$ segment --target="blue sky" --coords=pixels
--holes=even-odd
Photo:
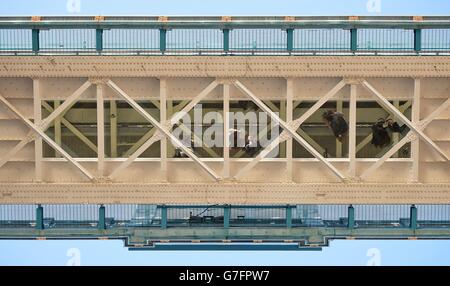
[[[381,13],[367,11],[367,0],[276,0],[229,0],[225,1],[217,0],[134,0],[130,1],[116,0],[79,0],[80,6],[80,15],[284,15],[404,15],[448,15],[450,11],[450,1],[446,0],[381,0]],[[0,11],[0,15],[61,15],[70,14],[67,9],[67,2],[78,0],[1,0],[2,7]]]
[[[83,265],[263,265],[365,265],[369,262],[384,265],[450,265],[450,241],[429,240],[425,241],[332,241],[329,247],[320,252],[165,252],[131,252],[124,248],[123,241],[19,241],[1,240],[0,245],[0,265],[65,265],[69,262],[78,261]],[[76,6],[67,5],[67,0],[1,0],[0,15],[165,15],[374,15],[450,15],[450,0],[381,0],[380,12],[367,9],[367,0],[316,0],[312,1],[300,0],[231,0],[224,1],[216,0],[135,0],[131,1],[111,0],[80,0],[79,12]]]
[[[123,247],[123,241],[34,241],[22,241],[0,241],[0,265],[65,265],[75,260],[82,265],[210,265],[315,265],[353,265],[362,266],[372,264],[387,266],[394,265],[450,265],[450,245],[449,241],[430,240],[384,241],[362,240],[358,241],[338,240],[332,241],[330,246],[320,251],[285,251],[249,251],[245,252],[233,251],[211,252],[203,251],[197,252],[183,251],[179,252],[171,251],[167,252],[147,251],[129,251]]]

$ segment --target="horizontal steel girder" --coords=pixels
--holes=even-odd
[[[447,16],[421,16],[420,21],[416,20],[413,16],[360,16],[351,18],[347,16],[291,16],[287,17],[281,16],[234,16],[230,17],[214,16],[113,16],[81,16],[73,17],[67,16],[63,17],[57,16],[41,16],[35,17],[27,16],[9,16],[0,18],[0,28],[56,29],[60,28],[77,29],[103,29],[126,28],[169,29],[195,28],[214,29],[255,28],[269,28],[276,29],[299,28],[339,28],[343,29],[358,28],[385,28],[389,29],[396,28],[410,29],[429,28],[446,28],[450,27],[450,18]]]
[[[241,77],[266,77],[281,78],[290,77],[294,78],[303,77],[402,77],[450,77],[450,56],[429,57],[425,56],[418,57],[406,56],[310,56],[306,57],[284,56],[235,56],[231,57],[217,56],[190,56],[176,57],[154,56],[150,57],[136,56],[52,56],[50,61],[48,57],[20,56],[1,56],[0,61],[0,77],[206,77],[232,78]],[[116,68],[126,66],[127,69]]]
[[[345,227],[328,228],[324,227],[301,227],[297,228],[275,227],[260,227],[256,228],[238,227],[227,229],[216,227],[170,227],[166,229],[134,227],[120,227],[103,230],[66,228],[39,230],[31,228],[8,228],[0,229],[0,239],[63,239],[67,238],[74,239],[124,239],[126,247],[138,247],[143,250],[156,250],[158,245],[165,246],[175,243],[182,243],[185,250],[211,242],[222,243],[212,249],[221,250],[232,250],[234,245],[247,243],[247,247],[241,250],[247,250],[256,245],[263,246],[269,243],[278,243],[286,246],[290,245],[295,247],[283,249],[284,250],[298,250],[328,246],[329,240],[338,239],[450,239],[450,233],[448,228],[430,228],[413,230],[408,228],[382,228],[378,227],[349,229]]]
[[[450,204],[450,184],[446,183],[436,184],[410,184],[398,183],[394,184],[376,183],[350,183],[346,184],[338,183],[308,184],[282,183],[231,183],[191,184],[175,183],[147,184],[103,183],[99,184],[81,183],[39,183],[2,183],[0,187],[0,204],[69,204],[89,203],[94,204],[110,203],[128,204],[254,204],[420,204]]]

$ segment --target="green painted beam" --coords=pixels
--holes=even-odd
[[[224,208],[224,228],[227,229],[229,228],[230,224],[230,219],[231,209],[229,205],[226,205]]]
[[[44,219],[43,208],[41,205],[38,205],[36,209],[36,224],[35,228],[38,230],[42,230],[44,229],[44,225],[43,220]]]
[[[356,50],[357,52],[357,29],[354,28],[350,30],[351,35],[350,40],[350,50],[355,52]]]
[[[287,40],[287,50],[288,52],[292,52],[293,51],[294,39],[294,29],[288,29],[286,30]]]
[[[328,246],[329,241],[333,239],[408,239],[412,238],[419,239],[450,239],[450,228],[420,228],[416,230],[405,227],[390,227],[382,228],[378,227],[349,229],[345,227],[297,227],[293,228],[279,227],[260,227],[256,228],[240,227],[226,229],[221,227],[217,228],[193,227],[172,227],[163,229],[147,227],[119,227],[102,230],[95,228],[88,229],[76,228],[54,228],[42,230],[31,228],[0,228],[0,239],[34,239],[38,238],[53,239],[106,239],[124,239],[126,247],[152,247],[154,243],[194,245],[201,245],[207,243],[225,243],[223,245],[233,245],[247,243],[260,245],[277,243],[282,244],[293,243],[305,248]],[[225,250],[232,250],[231,246]]]
[[[422,50],[422,30],[420,29],[414,29],[414,51],[419,52]]]
[[[101,52],[103,49],[103,29],[96,29],[96,50],[97,52]]]
[[[102,204],[99,208],[99,214],[98,229],[102,230],[106,229],[106,223],[105,212],[105,208]]]
[[[287,206],[286,209],[286,226],[287,228],[291,228],[292,226],[292,208],[291,206]]]
[[[349,229],[353,229],[355,226],[355,213],[354,208],[351,204],[348,208],[348,227]]]
[[[159,30],[160,32],[160,52],[163,53],[166,51],[166,42],[167,30],[165,29],[161,29]]]
[[[40,43],[39,34],[40,30],[38,29],[32,29],[32,51],[35,52],[39,52],[40,47]]]
[[[229,52],[229,46],[230,30],[228,29],[224,29],[222,30],[223,32],[223,48],[224,52]]]
[[[410,228],[414,230],[418,229],[417,228],[417,207],[414,205],[413,204],[410,208]]]
[[[188,227],[184,226],[178,227],[169,227],[164,229],[155,227],[145,227],[137,226],[135,227],[115,227],[107,228],[105,232],[96,228],[82,228],[78,227],[66,228],[47,228],[42,231],[31,227],[4,227],[0,228],[0,239],[5,238],[28,238],[43,237],[66,238],[89,238],[106,237],[115,238],[135,235],[137,237],[132,241],[144,241],[148,239],[155,240],[166,239],[170,240],[195,239],[223,239],[228,236],[231,239],[278,239],[282,240],[291,238],[302,239],[309,237],[319,236],[328,237],[346,237],[351,236],[355,238],[367,238],[382,239],[394,237],[399,238],[408,238],[414,236],[418,238],[437,238],[450,239],[450,227],[435,227],[425,228],[421,227],[414,231],[407,227],[360,227],[351,230],[345,227],[297,227],[287,228],[284,226],[272,226],[250,227],[244,226],[225,229],[222,227]],[[321,237],[315,240],[315,242],[322,241]]]
[[[163,205],[162,207],[161,205],[161,229],[166,229],[167,227],[167,207]]]

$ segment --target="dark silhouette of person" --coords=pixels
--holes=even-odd
[[[342,142],[344,136],[348,131],[348,124],[345,119],[343,114],[342,113],[331,110],[326,110],[322,115],[322,117],[325,122],[325,123],[330,129],[333,133],[336,138],[341,142]]]
[[[407,126],[405,125],[400,127],[398,123],[390,119],[385,120],[384,118],[379,118],[377,122],[372,125],[372,138],[371,143],[376,147],[383,148],[391,143],[391,133],[403,133]]]

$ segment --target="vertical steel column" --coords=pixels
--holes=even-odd
[[[115,100],[111,100],[110,103],[110,133],[111,157],[115,159],[118,155],[117,150],[117,122],[118,118],[117,105]]]
[[[294,29],[288,29],[286,30],[287,40],[287,50],[289,53],[293,51],[293,35]]]
[[[348,208],[348,227],[349,229],[353,229],[355,226],[355,215],[354,208],[351,204]]]
[[[349,115],[349,158],[350,162],[349,163],[349,173],[351,177],[356,177],[356,120],[357,98],[357,84],[351,84],[350,94]]]
[[[104,205],[101,205],[99,208],[99,214],[98,212],[99,218],[98,225],[98,229],[102,230],[106,229],[106,224],[105,213],[105,209]]]
[[[38,230],[43,230],[44,228],[44,220],[43,207],[39,204],[36,209],[36,224],[35,228]]]
[[[280,100],[280,104],[279,115],[282,120],[287,121],[287,105],[286,101],[282,100]],[[285,158],[286,156],[286,144],[285,142],[281,142],[279,145],[279,154],[280,158]],[[269,126],[268,126],[269,130],[268,128],[269,131],[271,127]]]
[[[167,106],[166,118],[169,120],[172,116],[176,113],[174,109],[174,101],[172,100],[167,100],[166,104]],[[169,158],[173,158],[175,155],[175,148],[173,144],[166,144],[167,148],[167,157]]]
[[[223,167],[223,178],[229,178],[230,176],[230,134],[229,129],[230,121],[229,103],[230,95],[230,85],[226,82],[223,86],[223,135],[224,141],[223,139],[224,144],[223,149],[223,158],[224,162]]]
[[[104,175],[104,166],[105,152],[104,119],[104,104],[103,85],[99,82],[96,87],[97,89],[97,118],[97,163],[98,175],[102,178]]]
[[[60,146],[62,146],[62,134],[61,115],[60,115],[56,117],[54,121],[54,133],[55,143],[59,145]],[[61,103],[60,100],[55,100],[54,103],[54,108],[55,110],[59,107]],[[61,156],[58,151],[55,150],[55,157],[57,158],[61,157]]]
[[[103,49],[103,29],[96,29],[96,51],[100,53]]]
[[[342,158],[343,154],[343,145],[339,140],[335,139],[336,157],[338,158]],[[343,101],[341,100],[337,100],[336,105],[337,108],[336,109],[338,112],[343,113]]]
[[[229,52],[229,40],[230,30],[228,29],[224,29],[222,30],[223,32],[223,51],[227,53]]]
[[[161,124],[166,124],[167,118],[168,120],[167,113],[167,80],[164,78],[160,78],[160,120]],[[164,181],[168,181],[167,156],[168,142],[167,137],[161,138],[160,145],[161,171],[163,175]]]
[[[225,205],[224,208],[224,216],[223,227],[227,229],[230,225],[230,221],[231,207],[230,205]]]
[[[42,106],[41,102],[40,83],[40,79],[33,79],[33,83],[34,113],[34,123],[37,125],[41,124],[42,118]],[[36,136],[35,139],[35,181],[42,181],[42,168],[43,146],[43,141],[40,136]]]
[[[420,29],[414,29],[414,50],[415,52],[419,52],[421,51],[422,41],[421,32],[423,31]]]
[[[37,51],[38,53],[40,48],[39,33],[39,29],[32,29],[32,51],[37,53]]]
[[[166,229],[167,227],[167,206],[163,205],[161,205],[161,229]]]
[[[163,55],[165,53],[166,49],[166,36],[167,30],[165,29],[161,29],[159,30],[160,32],[160,51]]]
[[[413,204],[410,208],[410,228],[413,230],[417,229],[417,207],[414,205]]]
[[[394,132],[392,135],[392,138],[393,146],[399,142],[400,138],[400,134],[398,132]],[[400,102],[399,100],[395,100],[394,99],[393,104],[396,108],[396,109],[400,109]],[[392,158],[397,158],[399,157],[399,153],[397,150],[392,156]],[[400,120],[398,118],[394,116],[394,121],[398,122],[396,121]]]
[[[420,177],[419,167],[420,163],[420,140],[417,138],[411,142],[411,155],[413,160],[412,164],[411,177],[410,181],[417,183]],[[420,108],[421,86],[421,79],[417,77],[414,81],[414,95],[412,109],[411,118],[413,124],[418,124],[420,121]]]
[[[286,208],[286,226],[287,228],[291,228],[292,226],[292,207],[289,205],[287,205]]]
[[[292,124],[293,118],[294,106],[293,108],[294,86],[294,79],[288,77],[287,81],[286,94],[286,121],[288,124]],[[286,173],[287,179],[290,183],[293,179],[293,160],[292,162],[293,154],[293,139],[289,138],[286,142]]]
[[[350,49],[352,52],[356,52],[357,50],[357,29],[353,28],[354,29],[350,29],[351,37]]]

